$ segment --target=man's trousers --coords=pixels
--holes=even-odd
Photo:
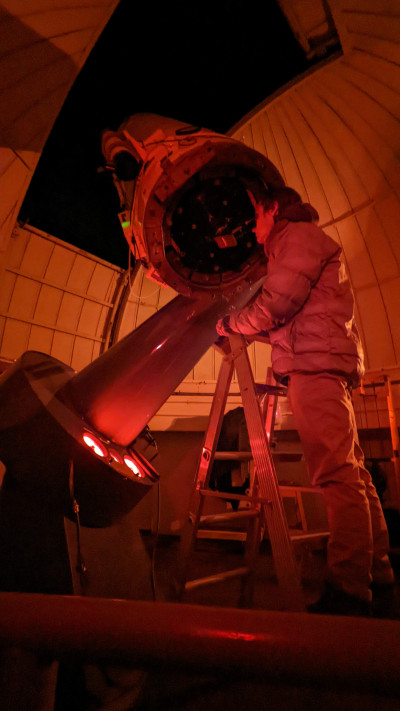
[[[387,528],[380,501],[370,476],[364,465],[364,456],[359,444],[353,407],[347,382],[341,376],[326,374],[296,374],[289,376],[288,397],[302,445],[312,485],[320,487],[325,501],[330,531],[327,553],[327,581],[335,587],[364,600],[371,600],[370,585],[372,581],[379,583],[389,583],[393,581],[393,573],[388,556],[389,541]]]

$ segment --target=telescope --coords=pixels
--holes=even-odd
[[[145,322],[78,373],[45,353],[26,352],[0,378],[0,458],[6,466],[8,481],[23,485],[30,495],[53,501],[63,510],[70,506],[71,495],[79,501],[82,522],[90,526],[105,526],[130,510],[159,478],[157,472],[137,444],[140,433],[216,338],[215,322],[230,310],[243,307],[255,295],[265,275],[265,258],[254,234],[254,202],[261,200],[268,190],[285,184],[279,172],[266,157],[233,139],[203,128],[150,114],[139,114],[127,119],[117,131],[104,131],[101,141],[107,169],[111,171],[121,202],[120,222],[134,259],[142,265],[150,279],[172,288],[177,296]]]

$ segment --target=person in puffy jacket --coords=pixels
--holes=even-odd
[[[326,586],[320,601],[308,607],[310,611],[335,614],[368,615],[371,609],[371,583],[378,585],[393,584],[394,577],[388,554],[389,545],[387,528],[379,499],[369,473],[364,465],[364,455],[359,445],[350,389],[358,385],[363,374],[363,350],[354,320],[354,298],[341,256],[342,248],[317,225],[318,214],[312,206],[302,202],[297,192],[288,187],[270,191],[262,203],[254,203],[256,216],[255,234],[258,242],[263,244],[267,260],[266,276],[261,289],[249,305],[220,319],[217,325],[217,334],[227,336],[238,332],[246,336],[269,335],[274,378],[288,386],[288,397],[302,445],[312,485],[320,487],[325,500],[330,530],[327,554]]]

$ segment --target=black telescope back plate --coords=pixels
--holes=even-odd
[[[256,240],[252,229],[254,225],[254,210],[247,192],[246,185],[237,176],[221,176],[200,180],[181,195],[172,213],[172,223],[170,229],[172,248],[178,248],[182,265],[199,273],[212,274],[230,271],[239,271],[254,251],[256,247]]]

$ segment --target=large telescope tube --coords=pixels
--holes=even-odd
[[[245,305],[253,295],[265,273],[263,253],[252,231],[254,224],[254,210],[250,196],[259,199],[271,188],[283,185],[283,180],[274,166],[261,154],[230,138],[202,129],[152,115],[137,115],[127,120],[117,132],[105,131],[103,138],[103,150],[108,166],[113,170],[122,205],[124,232],[130,246],[152,278],[175,289],[180,295],[143,324],[69,381],[59,394],[64,401],[72,404],[88,423],[108,438],[122,445],[131,443],[216,338],[215,323],[228,309]]]
[[[81,523],[90,526],[106,526],[131,510],[158,478],[141,433],[146,425],[216,338],[215,323],[228,309],[244,306],[256,291],[265,275],[265,257],[255,238],[253,198],[260,199],[272,187],[284,185],[280,174],[264,156],[223,135],[152,115],[137,115],[127,120],[117,132],[104,132],[103,149],[107,165],[112,170],[122,205],[121,223],[133,253],[151,278],[174,289],[178,294],[174,300],[79,373],[46,354],[28,351],[0,377],[0,457],[8,470],[0,493],[1,533],[7,540],[3,547],[10,555],[3,568],[12,569],[14,542],[8,538],[14,507],[36,506],[41,513],[45,501],[49,510],[71,514],[71,500],[79,501]],[[41,542],[34,525],[19,533],[22,551],[29,540],[35,539],[39,551]],[[34,555],[35,564],[29,575],[35,575],[38,557]]]

